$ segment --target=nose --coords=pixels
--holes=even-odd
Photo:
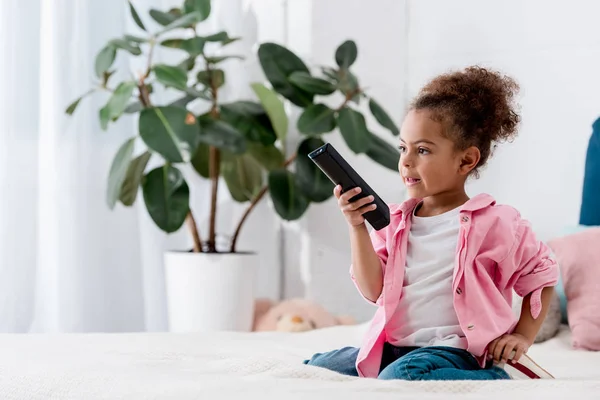
[[[299,316],[296,315],[292,317],[291,320],[293,323],[297,323],[299,324],[303,322],[303,319]]]
[[[411,168],[409,167],[413,166],[413,159],[412,155],[409,155],[408,152],[406,152],[400,155],[400,159],[399,161],[400,165],[406,168]]]

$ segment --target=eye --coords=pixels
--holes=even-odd
[[[400,145],[399,147],[398,145],[398,148],[401,154],[402,153],[406,152],[406,147],[404,145]]]
[[[418,150],[419,154],[428,154],[431,152],[428,149],[421,147]]]

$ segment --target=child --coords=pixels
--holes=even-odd
[[[410,198],[402,204],[390,206],[391,223],[384,229],[369,234],[362,214],[375,208],[371,198],[348,202],[360,189],[341,194],[339,185],[333,190],[349,226],[352,256],[351,277],[363,297],[378,307],[360,349],[348,347],[315,356],[304,362],[349,375],[385,379],[428,380],[477,380],[512,379],[507,371],[523,370],[527,377],[551,377],[525,356],[543,321],[558,278],[558,268],[547,247],[536,239],[528,222],[512,207],[497,204],[490,195],[482,194],[469,198],[464,190],[467,178],[478,173],[488,159],[495,143],[512,138],[516,133],[519,117],[511,102],[519,87],[512,79],[479,67],[471,67],[464,70],[439,76],[426,85],[413,102],[401,128],[399,171]],[[515,318],[511,305],[513,289],[524,298],[520,319]]]

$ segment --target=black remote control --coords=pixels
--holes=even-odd
[[[326,143],[307,155],[328,177],[336,186],[341,185],[342,189],[342,193],[357,187],[361,187],[361,192],[349,200],[351,202],[370,195],[374,196],[374,202],[377,207],[375,210],[369,211],[363,214],[364,217],[375,230],[379,230],[387,226],[390,222],[390,218],[389,207],[348,163],[337,151],[330,143]]]

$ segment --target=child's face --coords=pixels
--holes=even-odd
[[[442,124],[430,119],[428,110],[411,110],[407,115],[402,125],[400,140],[400,158],[398,167],[409,196],[415,198],[423,198],[455,191],[464,187],[466,176],[461,166],[463,162],[463,153],[457,151],[452,141],[443,136]]]

